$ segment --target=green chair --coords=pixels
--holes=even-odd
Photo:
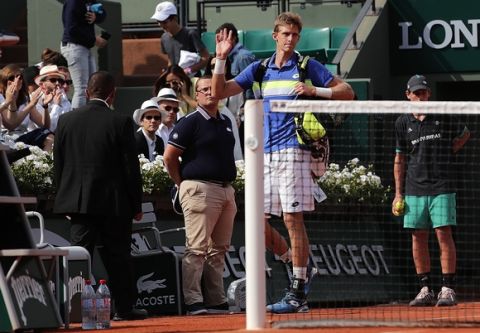
[[[331,44],[329,48],[327,50],[327,60],[328,62],[332,62],[337,52],[350,29],[350,27],[341,26],[339,27],[335,27],[331,28]]]
[[[215,54],[216,46],[215,36],[215,32],[203,32],[201,35],[201,39],[207,48],[210,54]]]
[[[260,59],[269,57],[275,52],[276,46],[275,42],[272,37],[272,30],[268,29],[264,29],[262,30],[249,30],[244,32],[244,41],[243,45],[254,54],[257,59]]]
[[[202,41],[205,45],[210,54],[215,54],[216,49],[215,32],[203,32],[201,35],[201,39]],[[238,30],[238,34],[239,42],[244,45],[244,31],[242,30]]]
[[[301,37],[295,49],[303,55],[307,55],[316,58],[319,62],[325,63],[327,59],[326,55],[326,51],[330,46],[330,28],[304,28],[301,33]]]
[[[238,30],[237,32],[238,34],[239,41],[243,46],[244,44],[244,31],[242,30]]]
[[[338,65],[336,64],[327,63],[323,65],[331,72],[331,73],[335,75],[339,75],[340,74],[339,72]]]

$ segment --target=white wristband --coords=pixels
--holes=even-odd
[[[331,88],[315,87],[316,92],[316,96],[325,98],[330,99],[332,96],[333,92]]]
[[[213,74],[217,74],[220,75],[225,73],[225,69],[226,59],[222,59],[216,58],[215,65],[213,72]]]

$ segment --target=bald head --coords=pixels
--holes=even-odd
[[[87,93],[89,98],[97,98],[101,99],[106,100],[114,95],[115,85],[115,80],[113,76],[109,73],[105,71],[99,71],[92,74],[89,79],[87,87]]]

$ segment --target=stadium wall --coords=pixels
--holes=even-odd
[[[476,93],[480,79],[480,65],[478,61],[479,42],[477,13],[480,9],[480,2],[473,0],[457,0],[454,7],[450,1],[420,0],[389,0],[383,9],[380,18],[365,42],[348,76],[350,78],[368,77],[372,80],[374,99],[383,99],[404,100],[405,83],[412,74],[426,74],[432,87],[432,98],[436,100],[463,100],[478,101],[480,97]]]

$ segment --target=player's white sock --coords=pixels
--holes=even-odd
[[[299,279],[306,280],[307,267],[295,267],[294,265],[293,270],[293,278]]]

